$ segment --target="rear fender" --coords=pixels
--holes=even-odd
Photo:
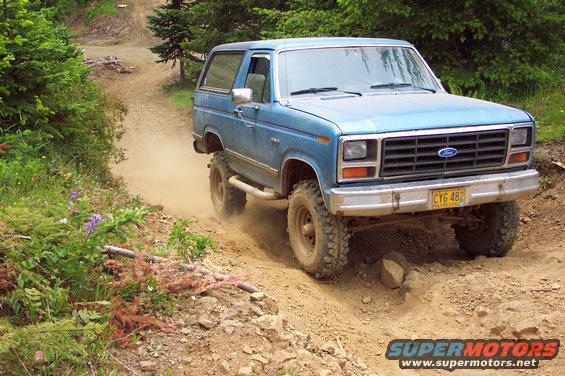
[[[221,146],[222,150],[225,150],[224,143],[220,134],[219,130],[213,127],[213,126],[209,126],[205,128],[204,133],[204,144],[206,148],[206,153],[211,153],[208,149],[208,143],[207,143],[209,135],[214,135],[219,139]]]

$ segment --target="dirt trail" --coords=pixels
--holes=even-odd
[[[131,193],[140,195],[151,203],[163,205],[166,210],[182,216],[213,214],[212,205],[208,199],[207,170],[208,157],[193,153],[189,111],[180,111],[171,105],[170,100],[164,95],[162,87],[174,72],[164,66],[155,65],[156,57],[143,47],[101,46],[84,46],[86,56],[96,58],[111,55],[118,56],[128,64],[135,66],[136,73],[127,77],[113,76],[102,81],[108,91],[121,99],[128,108],[128,112],[124,122],[127,131],[119,145],[126,150],[127,160],[113,167],[113,171],[123,178]]]
[[[314,280],[302,272],[293,258],[286,232],[286,209],[284,203],[268,204],[252,200],[241,218],[228,222],[214,219],[208,191],[208,156],[197,155],[192,149],[190,112],[174,108],[161,89],[174,73],[167,67],[153,63],[156,57],[136,41],[128,40],[125,46],[83,45],[89,59],[113,54],[136,68],[136,73],[101,79],[107,90],[122,99],[128,108],[125,124],[127,132],[120,145],[126,149],[128,160],[112,169],[116,174],[123,177],[131,193],[138,194],[151,203],[163,205],[166,211],[181,216],[194,218],[196,230],[213,235],[220,249],[206,261],[215,268],[245,275],[254,283],[279,300],[283,312],[297,328],[325,340],[340,339],[347,348],[360,354],[373,370],[388,374],[399,374],[398,364],[383,358],[387,343],[394,338],[467,338],[514,337],[524,323],[532,321],[535,329],[521,336],[563,338],[565,331],[563,288],[565,253],[565,180],[563,174],[554,176],[554,187],[521,204],[523,220],[520,239],[507,258],[468,260],[458,249],[450,230],[442,230],[432,235],[389,227],[358,235],[352,239],[353,259],[346,271],[337,280],[322,282]],[[408,301],[402,301],[398,291],[385,288],[376,277],[374,261],[388,251],[402,252],[420,276],[418,289]],[[555,360],[542,364],[542,374],[565,374],[563,354]],[[485,307],[486,315],[478,314],[478,307]],[[366,297],[372,298],[370,304],[361,302]],[[401,374],[413,374],[417,372],[405,371]]]

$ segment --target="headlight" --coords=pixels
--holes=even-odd
[[[367,141],[347,141],[344,143],[343,156],[344,160],[354,160],[363,159],[367,157]]]
[[[531,136],[530,138],[532,128],[528,127],[526,128],[516,128],[511,131],[511,146],[529,146],[531,142]]]

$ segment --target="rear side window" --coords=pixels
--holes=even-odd
[[[243,53],[216,53],[213,57],[210,63],[201,83],[201,87],[205,89],[223,92],[229,92],[232,87],[240,65],[241,61],[243,57]]]

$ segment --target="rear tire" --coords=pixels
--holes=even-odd
[[[241,213],[244,209],[246,204],[246,193],[229,184],[228,179],[237,174],[228,166],[227,158],[224,152],[216,152],[211,160],[209,177],[210,181],[210,185],[211,197],[213,205],[217,214],[222,217],[227,217]]]
[[[473,257],[481,255],[488,257],[505,257],[512,247],[517,237],[518,232],[519,218],[517,203],[513,201],[508,202],[494,203],[482,205],[474,211],[475,216],[484,222],[473,227],[454,225],[455,235],[462,249],[468,254]]]
[[[307,180],[296,184],[289,200],[288,219],[288,229],[290,241],[294,254],[304,270],[317,278],[332,276],[340,272],[347,263],[349,248],[349,232],[347,219],[332,215],[326,208],[317,181],[313,180]]]

